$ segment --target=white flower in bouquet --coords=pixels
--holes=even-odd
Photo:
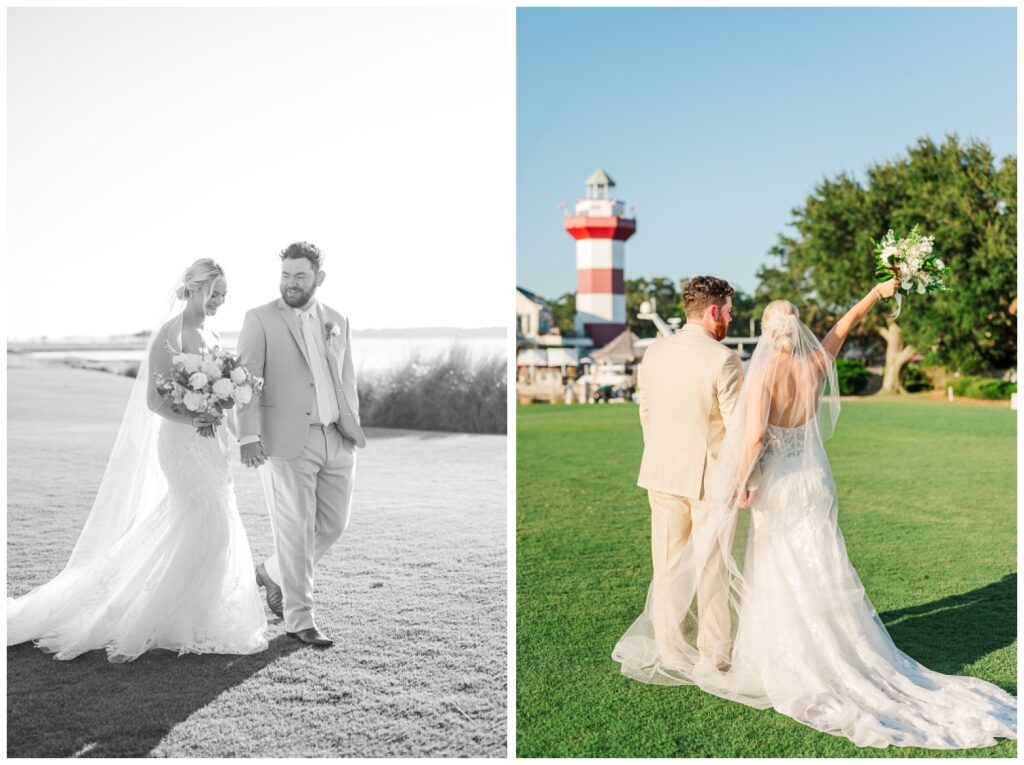
[[[204,395],[200,393],[191,391],[184,394],[183,401],[186,408],[190,411],[200,411],[203,409],[206,399]]]
[[[875,242],[876,270],[876,279],[880,284],[896,277],[903,292],[921,294],[948,290],[943,281],[949,270],[942,261],[933,254],[934,237],[920,235],[919,226],[915,225],[905,237],[899,237],[890,229],[880,242]],[[897,305],[896,311],[890,318],[899,318],[902,306],[902,295],[897,293],[895,297]]]
[[[213,413],[219,420],[230,399],[240,406],[250,402],[257,393],[262,390],[263,381],[238,365],[238,357],[217,347],[198,354],[183,353],[168,344],[167,349],[171,357],[172,368],[165,373],[155,373],[156,388],[162,399],[170,404],[174,411]],[[211,426],[203,426],[199,431],[206,431]],[[224,369],[231,370],[226,376]]]
[[[239,405],[243,405],[247,404],[251,401],[253,393],[252,388],[247,384],[242,384],[235,388],[232,395],[234,399]]]
[[[234,389],[234,385],[230,379],[224,378],[214,381],[212,390],[218,399],[227,399],[231,397]]]
[[[221,365],[217,360],[207,360],[201,363],[200,370],[211,380],[217,380],[223,377]]]

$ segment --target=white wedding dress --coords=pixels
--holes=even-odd
[[[66,567],[55,579],[16,599],[7,599],[8,646],[30,641],[59,659],[70,659],[93,649],[105,649],[111,662],[129,661],[156,647],[183,653],[249,654],[266,649],[266,619],[256,583],[248,541],[236,504],[231,471],[228,428],[218,426],[216,438],[200,437],[192,426],[164,419],[146,409],[145,400],[152,376],[143,363],[108,466],[88,520]]]
[[[770,327],[752,358],[729,436],[713,472],[708,500],[717,508],[707,528],[694,531],[673,586],[680,596],[679,630],[671,656],[660,655],[649,615],[652,602],[616,645],[613,658],[621,663],[623,673],[647,683],[695,684],[708,692],[755,707],[772,708],[822,732],[846,737],[859,746],[909,746],[938,749],[980,748],[994,745],[998,737],[1016,739],[1016,698],[995,685],[972,677],[943,675],[923,667],[895,646],[871,603],[850,560],[838,525],[836,489],[822,441],[830,435],[839,411],[834,364],[803,324],[785,328],[799,339],[796,356],[817,361],[769,358]],[[731,572],[734,637],[729,665],[700,655],[692,635],[697,615],[692,597],[705,561],[715,547],[721,549]],[[751,476],[754,463],[759,471],[757,491],[750,511],[738,509],[734,496],[737,476]],[[755,443],[756,462],[743,458],[745,442]],[[773,422],[805,423],[785,428]]]
[[[1001,689],[977,678],[943,675],[923,667],[895,646],[871,603],[850,560],[838,524],[836,495],[828,460],[817,438],[807,438],[803,430],[817,426],[813,423],[793,429],[767,425],[760,489],[750,514],[751,527],[742,571],[747,584],[738,615],[731,670],[723,673],[705,666],[695,679],[706,690],[759,707],[770,707],[820,731],[843,735],[859,746],[899,745],[943,749],[993,746],[997,737],[1016,738],[1016,699]],[[809,470],[803,452],[806,444],[817,444]]]

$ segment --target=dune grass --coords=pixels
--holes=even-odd
[[[281,621],[269,613],[270,650],[250,656],[182,656],[155,650],[128,664],[110,664],[98,650],[60,663],[28,644],[7,648],[7,756],[334,757],[504,756],[506,751],[506,467],[505,438],[368,429],[368,447],[359,452],[352,520],[343,538],[316,567],[317,621],[338,643],[326,652],[305,647],[285,635]],[[114,375],[8,359],[8,595],[17,596],[52,577],[63,566],[87,515],[112,444],[132,380]],[[273,547],[258,475],[236,463],[233,482],[255,560],[267,557]]]
[[[517,413],[517,754],[524,757],[847,757],[1016,756],[1016,741],[1002,741],[990,749],[948,752],[906,748],[860,749],[845,739],[819,733],[771,710],[757,710],[686,687],[648,686],[624,677],[609,653],[642,608],[650,577],[649,510],[645,492],[634,485],[643,445],[635,406],[625,404],[602,406],[524,406]],[[1004,407],[963,406],[903,397],[844,402],[837,433],[827,445],[839,491],[840,521],[850,555],[875,606],[898,646],[934,671],[979,676],[1016,694],[1016,574],[1015,413]]]
[[[478,358],[462,345],[454,344],[439,355],[426,355],[415,351],[404,361],[382,371],[364,373],[359,380],[360,416],[364,425],[408,428],[420,430],[470,433],[503,434],[507,433],[507,364],[503,354],[493,354]]]

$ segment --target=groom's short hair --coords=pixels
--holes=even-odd
[[[280,252],[280,256],[281,260],[306,258],[311,262],[314,273],[319,273],[323,264],[324,256],[320,250],[316,246],[311,243],[305,242],[295,242]]]
[[[712,305],[716,305],[720,308],[724,307],[726,300],[734,294],[734,289],[725,280],[710,276],[696,276],[688,282],[683,291],[684,312],[688,318],[699,318]]]

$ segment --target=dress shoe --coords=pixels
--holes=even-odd
[[[288,635],[295,638],[304,643],[319,647],[330,647],[334,645],[334,641],[325,635],[316,627],[311,627],[295,632],[287,632]]]
[[[267,603],[270,610],[279,617],[283,617],[283,593],[281,589],[268,575],[264,564],[260,563],[255,569],[257,585],[266,589]]]

